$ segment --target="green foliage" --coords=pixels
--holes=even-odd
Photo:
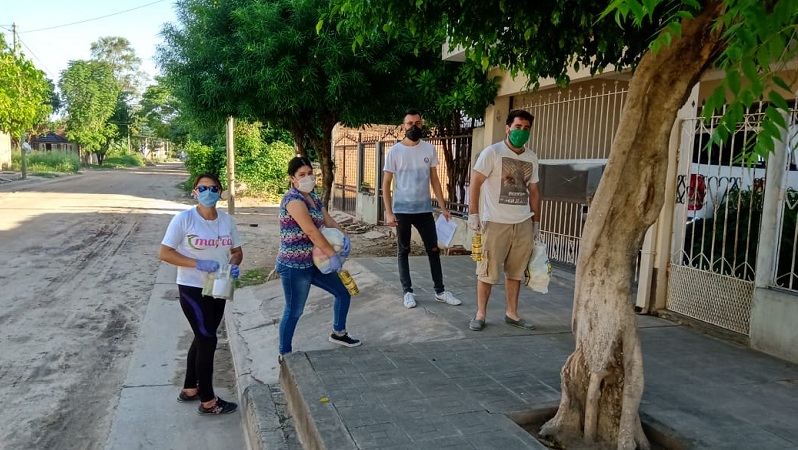
[[[319,154],[327,188],[331,185],[332,163],[330,157],[331,130],[338,121],[353,127],[366,123],[399,123],[405,109],[414,106],[450,122],[460,109],[480,117],[498,89],[495,83],[488,83],[483,71],[460,72],[463,65],[443,62],[439,56],[443,37],[439,28],[417,48],[420,39],[403,35],[389,42],[383,35],[360,40],[357,50],[353,52],[354,34],[337,25],[337,17],[319,24],[319,17],[328,11],[328,0],[278,0],[267,2],[248,0],[211,1],[205,0],[186,0],[177,4],[181,26],[169,25],[163,31],[165,44],[159,48],[158,60],[186,113],[209,125],[218,126],[228,117],[271,124],[289,131],[300,154]],[[439,114],[438,109],[449,108]]]
[[[142,83],[146,78],[146,74],[140,70],[142,61],[137,55],[129,40],[123,37],[102,37],[91,44],[91,55],[93,60],[109,63],[120,91],[135,96],[139,96]]]
[[[43,72],[35,68],[33,64],[22,56],[16,57],[13,50],[6,43],[2,35],[0,35],[0,129],[17,137],[22,132],[32,129],[37,123],[45,120],[53,110],[50,102],[52,94],[51,86],[45,77]]]
[[[235,129],[236,173],[236,182],[246,185],[245,195],[274,196],[282,194],[287,188],[287,169],[288,161],[295,156],[295,149],[285,141],[274,139],[279,136],[285,137],[284,133],[278,132],[268,127],[264,128],[260,123],[249,123],[238,121]],[[210,172],[218,174],[223,183],[227,184],[227,164],[225,142],[222,135],[212,145],[204,145],[197,142],[190,142],[186,147],[187,156],[185,164],[189,171],[191,181],[200,173]]]
[[[135,167],[142,167],[146,165],[144,158],[140,153],[132,153],[134,154],[129,154],[113,156],[106,156],[103,162],[103,167],[110,168]]]
[[[69,140],[79,144],[82,151],[91,152],[101,152],[108,142],[115,134],[117,129],[115,125],[107,123],[108,119],[113,115],[116,108],[119,92],[111,67],[108,63],[95,61],[71,61],[66,70],[62,72],[59,85],[65,102],[68,115],[67,124],[67,136]]]
[[[27,171],[32,174],[35,172],[46,173],[50,172],[67,173],[78,173],[80,166],[80,161],[78,156],[75,152],[55,151],[49,151],[45,152],[37,151],[27,153]],[[18,171],[21,170],[21,156],[20,152],[16,151],[12,153],[12,170]]]
[[[224,146],[216,147],[205,145],[195,141],[191,141],[186,144],[184,149],[187,155],[185,161],[185,165],[189,172],[189,183],[195,179],[197,175],[204,173],[213,173],[217,174],[221,177],[226,171],[226,154]]]

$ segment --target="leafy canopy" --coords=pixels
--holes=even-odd
[[[467,49],[467,56],[485,68],[493,66],[528,75],[536,88],[539,79],[550,77],[562,85],[569,81],[568,70],[588,67],[593,74],[608,70],[633,69],[645,52],[656,51],[680,35],[682,21],[690,19],[710,5],[722,1],[724,12],[713,25],[723,33],[724,49],[715,59],[715,65],[727,73],[721,84],[708,100],[703,110],[707,118],[721,110],[722,118],[713,138],[716,142],[726,138],[743,116],[746,109],[762,98],[770,103],[755,152],[764,154],[773,149],[772,139],[785,124],[777,109],[789,106],[783,97],[793,91],[786,82],[773,74],[795,58],[798,48],[795,44],[798,19],[798,0],[712,0],[708,2],[693,0],[614,0],[608,5],[590,0],[538,0],[532,6],[505,0],[470,1],[448,0],[331,0],[331,14],[342,18],[345,27],[360,36],[386,35],[395,36],[408,30],[415,35],[421,35],[427,30],[443,26],[453,47],[459,45]]]
[[[51,84],[42,71],[38,70],[24,55],[17,57],[14,51],[6,43],[2,35],[0,35],[0,131],[8,132],[16,136],[22,132],[30,129],[47,118],[53,109],[51,102],[52,93]]]
[[[67,135],[69,139],[79,144],[83,150],[90,152],[99,152],[116,132],[116,127],[106,121],[113,115],[117,105],[118,96],[120,92],[110,64],[104,62],[76,60],[70,62],[67,69],[62,72],[59,86],[66,105],[68,130]]]

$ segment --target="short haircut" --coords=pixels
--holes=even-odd
[[[218,176],[212,173],[202,173],[197,175],[195,179],[193,184],[193,188],[197,188],[198,185],[201,179],[206,178],[211,179],[217,186],[221,190],[223,190],[223,187]]]
[[[514,121],[516,117],[526,120],[532,125],[534,121],[534,116],[527,111],[518,109],[510,112],[506,121],[506,125],[510,126]]]
[[[405,112],[405,117],[408,115],[417,115],[421,116],[421,112],[417,109],[413,108],[407,108]]]
[[[288,168],[287,172],[289,176],[294,176],[297,171],[302,167],[307,166],[313,168],[313,166],[309,158],[302,156],[297,156],[290,160],[288,164]]]

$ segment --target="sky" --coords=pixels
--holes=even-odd
[[[29,60],[49,78],[57,83],[60,74],[71,60],[85,60],[91,57],[90,45],[101,37],[121,36],[128,39],[142,63],[142,70],[148,74],[150,80],[159,73],[154,60],[157,45],[161,43],[160,32],[164,23],[177,23],[174,11],[174,0],[130,0],[126,1],[74,0],[0,0],[0,28],[8,45],[12,43],[12,24],[16,23],[19,37],[22,43],[21,50]]]

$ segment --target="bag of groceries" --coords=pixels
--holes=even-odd
[[[525,275],[524,285],[537,292],[546,294],[548,291],[548,285],[551,277],[552,267],[547,255],[547,247],[545,243],[539,242],[535,242],[534,247]]]

